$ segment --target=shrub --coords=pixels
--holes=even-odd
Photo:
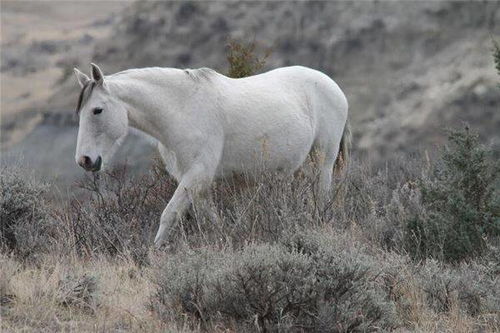
[[[500,48],[497,42],[493,40],[493,47],[494,45],[493,54],[496,70],[500,76]]]
[[[338,189],[335,187],[322,206],[315,190],[316,177],[291,177],[274,173],[265,173],[253,180],[245,179],[221,181],[214,186],[211,193],[211,199],[207,201],[196,201],[185,223],[181,222],[180,230],[182,237],[178,237],[178,241],[182,241],[190,246],[229,246],[236,249],[240,249],[248,243],[257,242],[265,242],[276,243],[284,233],[293,232],[331,223],[335,209],[334,205]]]
[[[157,276],[158,289],[152,300],[152,308],[165,320],[181,320],[187,315],[195,324],[200,323],[207,328],[221,325],[239,331],[305,331],[366,332],[394,326],[393,305],[387,300],[384,290],[378,281],[378,271],[359,254],[337,249],[328,238],[314,233],[286,237],[278,244],[250,245],[239,251],[217,252],[210,250],[179,254],[162,265]]]
[[[291,232],[330,222],[333,215],[333,200],[327,200],[327,205],[320,209],[317,196],[314,192],[315,179],[301,177],[293,178],[272,174],[266,174],[249,184],[244,179],[240,182],[224,181],[215,184],[208,199],[196,201],[174,230],[171,239],[171,250],[183,245],[195,247],[204,246],[228,246],[239,249],[250,242],[277,242],[284,232]],[[132,255],[139,263],[145,260],[159,223],[160,215],[176,187],[173,180],[166,175],[161,166],[155,166],[151,173],[142,177],[129,177],[125,169],[119,169],[106,174],[88,176],[77,185],[84,191],[79,196],[57,211],[55,215],[65,229],[67,249],[75,249],[78,254],[88,256],[104,253],[110,255],[124,254]]]
[[[493,263],[486,264],[477,262],[465,263],[455,266],[432,259],[418,264],[407,256],[384,252],[381,256],[375,256],[373,259],[384,273],[380,276],[384,279],[389,298],[395,302],[396,306],[397,317],[408,331],[439,331],[448,330],[457,331],[457,327],[466,331],[494,331],[498,324],[498,315],[497,310],[500,304],[498,273]],[[435,325],[436,321],[440,323],[439,328]],[[470,326],[464,329],[464,323]]]
[[[417,181],[421,176],[422,171],[425,167],[420,158],[408,156],[398,156],[392,160],[388,161],[385,168],[373,170],[361,161],[357,160],[350,163],[350,168],[345,180],[346,190],[342,192],[338,200],[342,203],[334,207],[334,223],[336,227],[349,228],[354,224],[360,228],[369,240],[387,250],[399,250],[402,245],[404,222],[407,216],[420,209],[419,192],[416,186]]]
[[[0,173],[0,250],[14,253],[21,258],[33,257],[47,250],[54,240],[54,223],[50,216],[50,209],[45,200],[45,197],[49,188],[47,184],[38,181],[32,177],[22,173],[16,169],[1,168]]]
[[[60,280],[58,284],[58,292],[57,297],[58,303],[64,306],[71,306],[94,311],[98,304],[97,301],[97,277],[90,275],[84,274],[80,276],[76,275],[67,275],[65,278]]]
[[[125,168],[119,168],[113,171],[96,175],[86,176],[78,185],[81,190],[90,197],[82,200],[73,199],[56,214],[57,218],[66,228],[66,232],[69,249],[74,249],[80,255],[91,256],[99,254],[116,255],[129,255],[140,264],[145,262],[148,250],[158,226],[160,216],[175,188],[174,184],[172,179],[152,172],[141,177],[130,177]]]
[[[314,331],[363,332],[374,331],[381,328],[388,329],[394,327],[397,323],[394,312],[394,304],[388,300],[388,295],[383,287],[384,275],[382,268],[373,258],[363,254],[366,250],[364,246],[358,243],[353,243],[352,239],[342,239],[346,235],[335,235],[322,232],[310,232],[298,233],[284,238],[282,243],[289,251],[308,256],[313,262],[313,268],[315,280],[314,289],[316,293],[317,311],[320,317],[313,321]]]
[[[257,53],[257,43],[254,41],[246,44],[235,40],[230,40],[228,44],[228,50],[227,59],[229,66],[227,74],[229,77],[236,78],[240,78],[253,75],[261,70],[270,54],[270,49],[264,50],[265,54],[260,57]]]
[[[420,285],[426,296],[429,307],[436,312],[447,312],[451,310],[453,304],[457,304],[461,310],[470,315],[475,316],[486,313],[493,313],[500,308],[500,282],[497,278],[497,275],[490,266],[478,264],[463,264],[458,267],[453,268],[449,268],[434,260],[430,260],[422,266],[415,273]]]
[[[451,131],[449,137],[451,145],[443,154],[442,160],[437,164],[431,177],[422,179],[419,183],[422,204],[425,209],[420,213],[411,217],[406,226],[406,248],[411,255],[416,258],[425,258],[430,257],[451,262],[456,262],[483,254],[486,247],[486,236],[497,236],[500,232],[500,206],[498,189],[500,174],[498,166],[488,160],[489,151],[479,144],[477,135],[473,133],[467,127],[462,131]]]

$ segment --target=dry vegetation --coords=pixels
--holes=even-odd
[[[1,326],[3,331],[154,332],[176,331],[283,332],[359,332],[382,331],[453,332],[496,332],[500,326],[500,205],[498,165],[488,149],[479,144],[477,135],[467,129],[450,132],[449,144],[436,159],[404,156],[382,169],[375,170],[355,159],[346,174],[336,177],[334,187],[326,200],[319,200],[315,190],[316,178],[309,165],[292,179],[268,173],[244,187],[245,179],[223,181],[213,186],[211,201],[193,206],[177,228],[174,239],[162,250],[153,250],[151,246],[161,211],[173,193],[176,184],[163,172],[159,162],[144,176],[132,179],[123,168],[105,174],[89,176],[78,184],[79,194],[61,204],[44,199],[53,188],[34,179],[20,170],[1,170],[0,281]]]
[[[1,280],[2,328],[6,331],[185,331],[313,331],[360,332],[384,330],[412,331],[491,332],[498,330],[500,302],[498,234],[498,192],[491,195],[496,202],[468,208],[470,217],[481,213],[482,227],[473,231],[481,238],[480,249],[461,256],[461,250],[449,258],[439,251],[449,242],[470,243],[462,234],[449,234],[447,227],[435,231],[434,243],[419,244],[429,251],[414,252],[415,221],[424,216],[420,223],[435,221],[453,227],[457,220],[442,201],[439,208],[427,203],[423,194],[429,183],[445,187],[442,176],[448,170],[444,160],[428,164],[414,158],[374,171],[355,160],[345,178],[339,177],[326,205],[321,207],[314,191],[315,176],[297,176],[293,180],[269,174],[246,188],[222,181],[213,188],[213,200],[201,207],[194,206],[178,228],[175,238],[166,250],[154,251],[150,247],[160,212],[175,186],[157,164],[149,174],[137,179],[129,179],[125,169],[83,180],[79,185],[87,194],[59,206],[43,201],[44,193],[50,188],[17,171],[2,170],[2,228]],[[492,163],[471,132],[461,131],[451,136],[472,140],[472,152],[483,152],[479,162],[476,155],[461,156],[463,142],[451,145],[444,156],[452,156],[464,163],[474,161],[476,175],[493,177],[482,185],[484,191],[498,189],[498,173],[489,172]],[[464,189],[454,187],[456,194]]]

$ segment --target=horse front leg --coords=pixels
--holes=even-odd
[[[207,190],[212,182],[213,178],[213,173],[207,172],[207,168],[200,164],[196,164],[183,176],[174,194],[161,215],[160,226],[155,238],[155,247],[159,248],[163,244],[165,240],[168,240],[179,219],[186,211],[191,203],[191,198],[199,196],[200,193]]]

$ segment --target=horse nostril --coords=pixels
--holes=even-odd
[[[82,167],[87,170],[91,168],[92,166],[92,161],[90,157],[86,156],[81,156],[78,161],[78,164]]]
[[[102,160],[101,156],[98,156],[93,166],[93,168],[97,171],[101,170]]]

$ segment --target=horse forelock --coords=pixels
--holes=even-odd
[[[80,93],[76,110],[77,115],[85,103],[89,98],[97,82],[93,81],[88,81],[83,87]]]

